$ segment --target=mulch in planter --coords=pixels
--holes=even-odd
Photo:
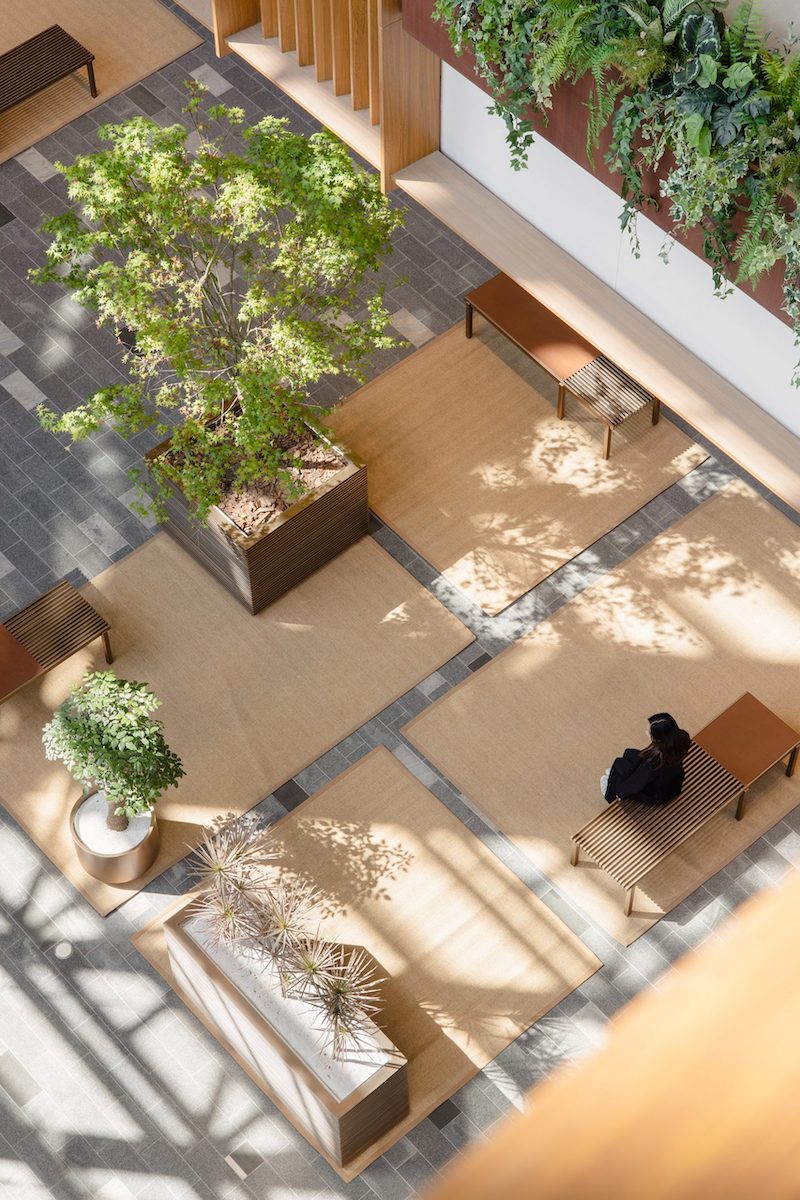
[[[306,438],[287,447],[287,454],[301,455],[302,467],[291,467],[289,474],[296,489],[293,493],[276,479],[260,480],[227,492],[217,506],[240,527],[245,534],[251,535],[260,531],[276,516],[288,508],[304,495],[320,486],[345,465],[345,461],[335,449],[324,443],[317,443],[310,433]]]

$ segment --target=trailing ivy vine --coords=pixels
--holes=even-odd
[[[668,204],[673,227],[661,251],[666,259],[675,236],[694,227],[701,232],[717,295],[729,294],[732,283],[754,283],[778,263],[784,267],[784,306],[800,346],[800,57],[793,36],[778,50],[767,44],[754,0],[743,0],[726,24],[721,12],[726,0],[481,0],[436,0],[434,15],[446,25],[457,53],[470,49],[493,97],[492,111],[504,119],[513,168],[524,167],[533,138],[532,117],[547,119],[556,85],[591,76],[586,150],[591,161],[604,126],[611,124],[611,144],[604,161],[620,175],[624,205],[620,220],[638,257],[637,216],[641,209],[660,202],[647,194],[643,180],[646,170],[659,172],[661,196]],[[800,363],[792,381],[800,387]]]

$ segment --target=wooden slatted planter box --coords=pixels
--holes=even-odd
[[[180,545],[218,579],[220,583],[255,615],[368,533],[367,466],[356,456],[338,443],[330,443],[346,463],[324,484],[275,517],[265,528],[253,535],[247,535],[220,508],[212,507],[205,526],[190,518],[186,498],[178,487],[170,485],[166,506],[168,518],[164,528]],[[162,456],[170,447],[168,438],[145,455],[148,463]]]
[[[186,905],[163,923],[174,983],[189,1006],[271,1100],[324,1157],[347,1178],[353,1178],[346,1165],[408,1114],[407,1060],[375,1024],[363,1038],[358,1048],[336,1061],[322,1045],[303,1002],[281,996],[279,989],[271,986],[262,970],[249,968],[238,952],[226,946],[214,945],[197,917],[188,914]]]

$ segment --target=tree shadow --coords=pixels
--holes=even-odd
[[[376,834],[368,823],[357,821],[341,821],[310,816],[298,816],[293,826],[301,834],[304,859],[309,859],[309,866],[299,860],[297,851],[282,838],[280,828],[271,836],[270,846],[278,853],[281,873],[295,878],[320,895],[318,908],[322,916],[346,915],[352,905],[365,901],[389,901],[390,895],[387,884],[409,869],[414,857],[403,845]],[[315,856],[325,859],[325,877],[338,880],[334,888],[328,885],[322,888],[313,868]]]

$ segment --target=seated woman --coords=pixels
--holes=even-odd
[[[658,713],[649,718],[650,743],[644,750],[626,749],[623,755],[615,760],[604,779],[604,798],[611,803],[615,798],[628,799],[651,805],[664,805],[679,795],[683,786],[685,774],[682,763],[690,747],[690,738],[669,713]]]

